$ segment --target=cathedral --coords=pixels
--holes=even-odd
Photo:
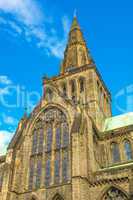
[[[0,156],[0,200],[133,200],[133,112],[113,117],[111,110],[111,95],[106,86],[88,49],[77,19],[75,16],[68,36],[68,42],[64,53],[64,57],[61,66],[59,75],[51,78],[43,77],[43,94],[38,104],[34,109],[29,116],[25,115],[20,121],[17,129],[8,147],[6,155]]]

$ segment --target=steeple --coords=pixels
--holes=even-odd
[[[79,67],[83,66],[87,64],[92,64],[94,63],[87,48],[85,40],[84,40],[82,32],[76,16],[75,15],[70,29],[68,43],[64,53],[64,57],[61,68],[61,73],[63,74],[70,70],[70,69]]]

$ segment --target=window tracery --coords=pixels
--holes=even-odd
[[[111,187],[107,192],[102,199],[103,200],[117,200],[115,199],[120,200],[128,200],[127,196],[120,190],[114,187]]]
[[[52,108],[47,109],[43,112],[40,115],[38,120],[35,124],[34,131],[33,129],[32,149],[30,161],[29,183],[29,188],[32,189],[33,187],[39,188],[42,182],[42,174],[44,174],[44,186],[49,186],[52,184],[57,184],[61,182],[61,181],[65,182],[68,181],[68,176],[69,156],[68,151],[69,153],[69,144],[70,146],[69,137],[69,127],[66,116],[62,111],[55,107],[50,107]],[[43,161],[45,168],[44,173],[42,173],[43,167]],[[34,183],[33,179],[35,179],[35,187]]]

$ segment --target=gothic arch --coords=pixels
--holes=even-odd
[[[56,108],[61,111],[65,114],[68,121],[69,126],[71,126],[71,117],[67,109],[61,105],[59,104],[53,103],[49,103],[42,108],[40,110],[35,116],[33,119],[33,120],[29,126],[27,132],[29,132],[30,137],[32,134],[32,132],[36,123],[39,119],[42,113],[49,109],[54,108]]]
[[[39,200],[36,195],[37,194],[33,194],[32,193],[31,198],[30,200]]]
[[[56,194],[53,198],[52,200],[64,200],[64,199],[60,194]]]
[[[101,195],[100,199],[98,196],[97,200],[115,200],[113,199],[122,200],[129,200],[129,196],[128,193],[121,188],[117,186],[113,185],[114,186],[110,186],[106,188],[105,188],[101,194]]]

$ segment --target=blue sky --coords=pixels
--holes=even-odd
[[[132,57],[133,51],[133,11],[132,13],[133,3],[131,0],[126,1],[122,0],[114,0],[110,1],[102,0],[85,1],[77,0],[65,1],[53,0],[1,0],[0,3],[0,98],[0,152],[5,149],[5,145],[7,145],[15,130],[18,122],[24,113],[24,109],[29,93],[32,97],[30,102],[29,111],[34,106],[38,99],[35,95],[31,95],[35,91],[41,95],[42,77],[45,73],[49,76],[57,75],[59,71],[64,49],[67,39],[68,33],[73,16],[74,10],[77,9],[78,18],[88,46],[100,72],[112,95],[113,113],[114,115],[121,114],[125,112],[133,111],[133,85],[132,81],[133,65],[133,61]],[[18,96],[16,96],[16,91],[22,92],[24,96],[23,100],[21,99],[16,103]]]

